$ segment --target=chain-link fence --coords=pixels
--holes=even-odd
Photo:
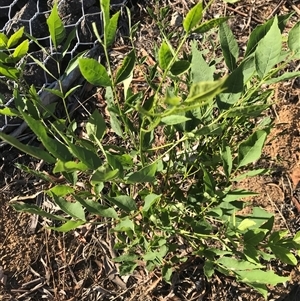
[[[9,37],[20,28],[24,26],[25,32],[36,38],[38,42],[45,50],[41,50],[34,42],[30,43],[29,53],[38,60],[55,76],[59,76],[56,63],[51,58],[58,50],[54,49],[49,33],[46,21],[51,12],[55,0],[1,0],[0,5],[0,31]],[[102,23],[99,0],[58,0],[58,7],[59,14],[65,26],[67,35],[75,28],[76,30],[75,36],[67,53],[61,65],[65,65],[77,54],[94,46],[96,42],[96,38],[92,28],[92,23],[95,22],[100,33]],[[41,92],[43,87],[53,84],[53,78],[32,60],[28,58],[24,72],[24,78],[29,85],[33,85]],[[7,79],[1,76],[0,90],[2,102],[2,106],[9,106],[13,103],[12,92],[5,83]],[[18,125],[5,116],[0,116],[0,131],[4,131],[9,132]],[[122,9],[126,4],[128,0],[111,0],[111,9]]]

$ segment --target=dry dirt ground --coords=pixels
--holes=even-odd
[[[110,260],[112,251],[104,230],[100,228],[86,227],[68,234],[54,233],[42,227],[42,223],[32,232],[30,228],[32,216],[16,213],[8,204],[9,199],[17,195],[32,195],[42,188],[41,183],[14,168],[14,163],[25,163],[36,167],[38,163],[13,149],[8,147],[1,149],[0,182],[0,300],[146,300],[175,301],[179,300],[252,301],[260,301],[264,299],[247,287],[221,275],[216,276],[208,283],[203,275],[201,260],[192,259],[179,270],[172,285],[165,284],[158,273],[154,272],[147,274],[142,268],[133,275],[122,279],[117,274],[115,265]],[[298,79],[273,87],[276,91],[271,114],[275,122],[274,126],[264,150],[263,159],[258,163],[273,169],[270,175],[249,179],[242,183],[243,187],[261,193],[258,197],[251,199],[253,203],[275,213],[277,226],[287,228],[293,233],[300,230],[300,196],[297,192],[300,178],[300,106],[299,99],[300,83]],[[211,16],[222,15],[233,16],[232,26],[241,44],[245,42],[250,31],[258,25],[276,14],[285,14],[292,11],[296,12],[287,27],[291,27],[300,17],[300,2],[295,0],[241,0],[238,4],[225,6],[221,1],[216,1],[207,13]],[[300,290],[297,285],[300,281],[300,265],[292,267],[275,263],[273,267],[280,275],[291,275],[291,282],[277,287],[270,287],[269,300],[300,301]],[[135,6],[133,13],[134,21],[140,20],[141,24],[138,43],[149,52],[155,40],[155,25],[145,12],[145,4]],[[180,13],[184,13],[192,2],[169,0],[164,3]],[[115,50],[120,52],[122,42],[118,42]],[[299,68],[299,62],[295,62],[294,69]],[[148,5],[153,6],[155,1],[149,1]]]

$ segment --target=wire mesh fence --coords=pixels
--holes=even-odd
[[[8,37],[19,29],[24,26],[25,32],[34,37],[43,48],[43,50],[31,41],[30,45],[29,52],[34,58],[38,60],[55,76],[59,76],[59,72],[56,64],[53,59],[54,55],[58,54],[62,47],[54,48],[50,37],[46,20],[50,14],[55,0],[1,0],[0,5],[0,33],[4,33]],[[92,25],[95,21],[98,30],[101,34],[102,17],[99,0],[58,0],[58,11],[65,27],[67,36],[73,29],[75,32],[75,36],[64,58],[62,65],[66,65],[74,56],[81,52],[92,48],[96,43],[96,37],[93,31]],[[24,73],[24,77],[28,85],[33,85],[41,92],[43,87],[53,84],[54,79],[31,59],[27,57]],[[0,76],[0,89],[2,106],[9,106],[13,104],[12,92],[9,88],[14,83],[6,84],[7,80],[4,76]],[[10,129],[19,125],[6,116],[0,116],[0,131],[10,132]],[[122,9],[126,4],[128,0],[111,0],[111,9]]]

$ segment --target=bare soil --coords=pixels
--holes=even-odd
[[[203,262],[196,258],[192,258],[177,270],[172,286],[162,282],[159,272],[146,273],[142,267],[129,277],[122,278],[118,276],[117,267],[111,260],[113,252],[106,228],[87,226],[67,234],[54,233],[43,228],[43,220],[40,221],[33,234],[30,229],[33,217],[15,212],[8,204],[9,200],[17,195],[30,196],[24,201],[36,202],[29,197],[43,189],[43,183],[15,168],[14,163],[28,164],[36,168],[39,163],[11,148],[7,147],[0,150],[0,300],[144,300],[175,301],[179,300],[260,301],[264,299],[254,291],[230,278],[218,274],[208,283],[203,274]],[[263,159],[256,163],[272,169],[271,175],[248,179],[241,183],[243,187],[261,194],[249,200],[275,214],[277,226],[287,228],[292,234],[300,230],[300,196],[298,192],[300,177],[300,105],[299,101],[300,83],[297,79],[274,87],[275,93],[274,104],[270,113],[274,120],[274,126],[264,150]],[[292,27],[300,17],[300,2],[293,0],[243,0],[234,5],[226,5],[218,0],[207,13],[208,17],[224,15],[234,16],[231,25],[242,46],[247,40],[248,34],[258,25],[276,14],[284,14],[294,11],[294,15],[289,22],[288,27]],[[297,285],[300,281],[300,265],[292,267],[274,262],[272,268],[282,275],[291,277],[290,283],[270,288],[268,300],[295,301],[300,299],[300,290]],[[156,28],[151,19],[147,16],[143,5],[136,5],[133,11],[134,21],[141,21],[139,38],[137,42],[143,55],[147,54],[151,64],[151,50],[156,40]],[[162,1],[180,14],[184,14],[194,1]],[[127,49],[120,40],[112,51],[116,54]],[[153,0],[146,4],[157,10]],[[299,69],[299,61],[289,68]],[[99,96],[95,93],[94,100],[99,101]]]

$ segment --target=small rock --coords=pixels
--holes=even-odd
[[[170,24],[171,26],[178,27],[182,25],[183,17],[177,12],[175,12],[172,16],[172,18]]]

